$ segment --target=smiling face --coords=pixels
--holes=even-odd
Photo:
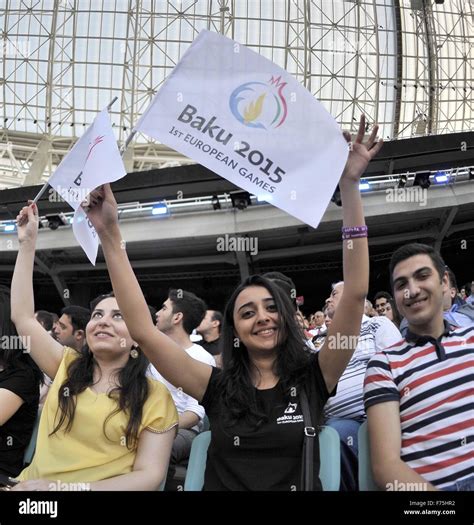
[[[275,302],[269,291],[265,287],[259,286],[249,286],[242,291],[237,297],[234,307],[233,316],[234,329],[237,336],[245,346],[249,352],[273,352],[276,348],[278,341],[280,330],[279,316],[277,312]]]
[[[91,318],[86,327],[86,339],[91,352],[95,354],[101,354],[113,352],[118,355],[129,353],[133,343],[115,298],[112,297],[104,299],[97,304],[91,315]]]
[[[386,309],[389,304],[388,300],[384,297],[379,297],[379,298],[375,300],[375,309],[377,312],[378,316],[384,315]]]
[[[393,270],[393,286],[396,304],[400,314],[406,318],[412,331],[419,334],[437,336],[443,319],[443,296],[448,286],[447,273],[441,279],[430,257],[425,254],[419,254],[408,258],[398,263]]]

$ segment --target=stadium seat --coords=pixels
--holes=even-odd
[[[204,484],[204,476],[207,458],[207,451],[211,438],[211,431],[204,431],[194,438],[191,449],[184,486],[184,491],[201,491]]]
[[[210,430],[210,423],[208,418],[207,415],[204,415],[204,417],[202,420],[202,427],[201,432]]]
[[[340,486],[341,461],[340,442],[340,437],[336,430],[330,427],[324,426],[319,435],[320,459],[320,470],[319,475],[322,485],[324,491],[338,491]]]
[[[378,491],[380,490],[376,484],[373,477],[370,458],[369,438],[367,420],[360,427],[358,433],[358,451],[359,489],[361,491]]]
[[[41,415],[42,407],[38,409],[37,417],[33,429],[32,435],[29,443],[25,451],[24,455],[23,462],[25,466],[29,465],[32,461],[35,451],[40,419]]]
[[[340,476],[340,447],[339,434],[333,429],[328,427],[324,427],[319,436],[321,465],[320,472],[320,477],[324,491],[339,490]],[[202,490],[207,457],[207,451],[211,438],[211,431],[206,431],[198,435],[193,442],[190,455],[184,487],[184,491],[198,491]]]

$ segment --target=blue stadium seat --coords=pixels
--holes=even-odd
[[[184,491],[201,491],[204,484],[204,479],[207,457],[207,451],[211,438],[211,431],[204,431],[195,437],[192,444],[187,470],[184,487]]]
[[[338,491],[340,486],[341,463],[340,440],[338,432],[333,428],[325,426],[322,429],[319,435],[320,459],[320,470],[319,475],[322,485],[324,491]]]
[[[373,477],[370,456],[369,438],[367,420],[360,427],[358,433],[358,459],[359,481],[359,491],[379,491],[380,489],[376,484]]]
[[[340,478],[340,439],[338,433],[333,429],[329,427],[324,427],[319,436],[321,465],[320,470],[320,477],[324,491],[339,490]],[[198,491],[202,490],[207,458],[207,451],[211,438],[211,431],[201,432],[193,441],[187,471],[184,487],[184,491]]]

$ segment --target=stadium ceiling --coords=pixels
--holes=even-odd
[[[344,128],[354,130],[360,114],[364,112],[370,122],[380,122],[382,136],[388,140],[473,130],[474,1],[470,0],[449,0],[440,5],[432,0],[45,0],[2,0],[0,27],[2,42],[0,75],[0,188],[38,184],[47,178],[100,110],[116,96],[120,98],[112,109],[111,116],[118,142],[124,143],[133,126],[184,52],[202,28],[219,32],[249,46],[290,72],[318,99]],[[193,163],[164,146],[139,135],[126,151],[125,162],[129,172]]]

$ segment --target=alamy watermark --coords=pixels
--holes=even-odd
[[[428,482],[401,482],[396,479],[395,478],[394,482],[390,482],[386,483],[386,491],[428,491]]]
[[[222,237],[217,237],[216,241],[216,247],[217,251],[221,252],[225,251],[230,252],[248,252],[252,255],[257,255],[258,251],[258,237],[242,237],[230,236],[226,234]]]
[[[86,482],[78,482],[74,483],[70,482],[64,482],[57,480],[58,481],[53,481],[49,483],[48,488],[49,491],[91,491],[90,483]]]
[[[5,350],[22,350],[27,354],[31,345],[31,339],[30,335],[26,336],[15,335],[11,336],[4,335],[0,337],[0,349]]]
[[[0,43],[0,53],[1,57],[6,58],[28,58],[31,53],[31,40],[5,40]]]
[[[416,186],[415,187],[405,188],[390,188],[386,190],[386,201],[392,203],[417,203],[421,206],[426,206],[427,202],[427,189]]]

